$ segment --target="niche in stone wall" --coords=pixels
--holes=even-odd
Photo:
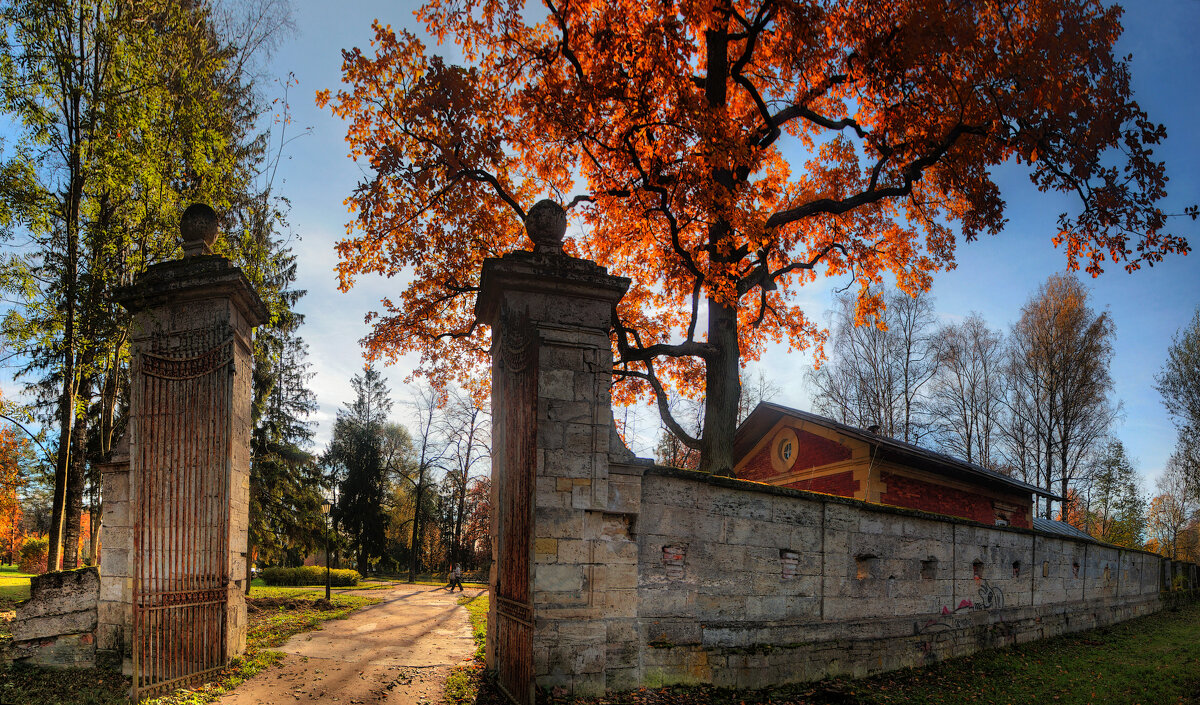
[[[672,544],[663,546],[662,551],[662,562],[664,566],[666,577],[672,580],[682,579],[684,576],[684,567],[687,548],[687,544]]]
[[[781,575],[781,580],[795,580],[798,576],[798,572],[799,554],[794,551],[784,549],[780,549]]]
[[[920,561],[920,578],[924,580],[932,580],[936,578],[938,561],[934,556],[929,556],[928,559]]]
[[[975,579],[983,579],[983,567],[984,565],[982,561],[977,559],[972,564],[972,577]]]
[[[1015,579],[1020,576],[1021,566],[1021,561],[1014,561],[1012,564],[1012,575]]]
[[[878,557],[872,554],[860,554],[855,556],[856,568],[856,579],[861,580],[865,580],[878,575]]]
[[[1072,563],[1072,574],[1075,579],[1079,577],[1080,564],[1076,561]]]

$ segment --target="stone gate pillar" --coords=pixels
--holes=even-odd
[[[185,258],[151,266],[132,285],[118,292],[118,301],[132,313],[130,409],[127,480],[119,483],[120,467],[113,474],[117,515],[111,536],[105,526],[101,600],[125,606],[128,628],[120,640],[133,661],[136,694],[150,694],[217,668],[245,649],[246,627],[245,589],[251,420],[252,330],[267,319],[267,309],[241,270],[209,250],[217,235],[216,214],[205,205],[192,205],[180,220]]]
[[[624,565],[611,554],[613,523],[621,523],[606,511],[609,506],[609,453],[614,432],[610,398],[612,359],[610,340],[613,310],[629,286],[629,279],[611,276],[593,262],[566,256],[561,248],[567,220],[561,206],[545,200],[530,210],[526,229],[536,246],[533,252],[515,252],[484,263],[475,314],[492,328],[493,494],[493,564],[487,658],[505,692],[518,703],[533,703],[534,687],[561,688],[580,696],[604,693],[609,645],[615,594],[630,598],[636,594],[636,550],[626,541]],[[633,599],[624,599],[626,610],[634,609]]]

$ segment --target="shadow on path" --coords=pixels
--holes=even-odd
[[[287,654],[281,664],[251,678],[218,701],[222,705],[274,705],[308,703],[429,705],[440,701],[445,678],[453,666],[471,659],[475,648],[467,611],[457,604],[458,594],[448,593],[438,586],[403,586],[371,593],[385,601],[356,611],[344,620],[325,621],[321,630],[295,635],[278,650]],[[475,599],[486,591],[468,589],[465,594]]]

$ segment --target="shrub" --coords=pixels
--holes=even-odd
[[[326,569],[320,566],[304,566],[295,568],[272,567],[264,569],[258,573],[268,586],[298,586],[325,585]],[[346,569],[332,569],[330,573],[330,582],[333,587],[348,587],[357,585],[361,577],[357,571]]]
[[[47,571],[48,543],[48,537],[29,536],[21,544],[18,570],[23,573],[42,574]]]

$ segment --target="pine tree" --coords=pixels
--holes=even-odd
[[[387,480],[383,452],[383,430],[391,405],[388,388],[380,373],[368,365],[350,381],[357,397],[338,414],[330,444],[322,460],[339,488],[334,519],[349,536],[356,553],[359,572],[366,573],[386,552],[386,534],[388,518],[384,508],[387,489]]]

